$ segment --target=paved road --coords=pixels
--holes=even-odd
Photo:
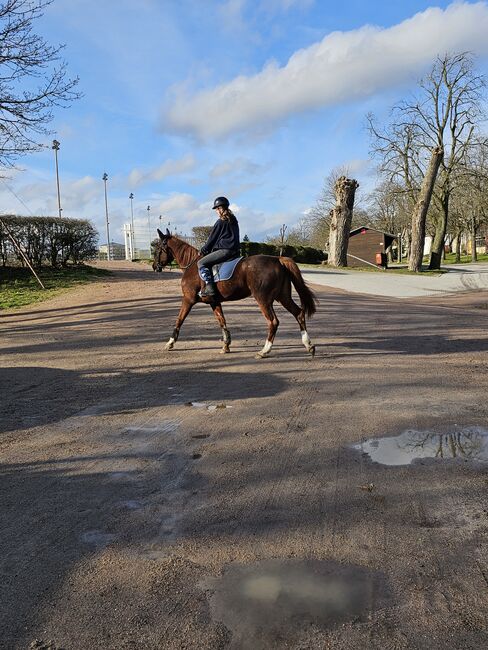
[[[308,282],[340,289],[349,292],[401,298],[446,294],[488,288],[488,264],[484,263],[446,266],[448,273],[437,275],[423,275],[417,276],[393,274],[388,272],[361,272],[350,270],[339,270],[326,268],[323,270],[302,268],[303,275]]]

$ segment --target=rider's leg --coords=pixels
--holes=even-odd
[[[225,261],[234,257],[235,253],[227,249],[220,249],[212,252],[198,260],[197,263],[199,274],[202,279],[205,283],[205,286],[201,293],[202,297],[213,296],[216,290],[213,278],[212,267],[214,265]]]

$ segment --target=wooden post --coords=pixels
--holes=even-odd
[[[335,183],[336,205],[330,214],[331,218],[330,233],[330,242],[328,264],[332,266],[341,267],[347,267],[347,250],[351,226],[353,209],[356,189],[359,187],[359,183],[354,179],[349,179],[342,175]]]
[[[14,237],[12,233],[4,221],[0,219],[0,224],[6,231],[15,248],[16,248],[26,263],[40,285],[43,290],[45,287],[33,268],[29,260]]]
[[[413,211],[412,218],[412,231],[411,248],[409,264],[409,271],[420,272],[422,268],[422,262],[425,238],[425,223],[438,171],[443,158],[444,152],[441,147],[435,147],[432,151],[431,157],[428,168],[423,180],[419,196]]]

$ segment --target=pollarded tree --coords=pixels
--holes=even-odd
[[[353,210],[356,190],[359,186],[358,182],[354,179],[349,179],[342,175],[335,183],[336,202],[331,214],[328,263],[333,266],[340,267],[347,267],[347,251],[352,221]]]
[[[318,249],[328,249],[331,229],[331,221],[337,201],[336,188],[336,184],[340,178],[347,178],[349,174],[347,166],[339,166],[331,170],[325,179],[320,193],[315,203],[312,207],[303,221],[306,228],[308,240],[308,244]],[[351,215],[352,219],[350,226],[352,229],[365,225],[370,225],[370,218],[366,209],[357,205],[359,197],[355,196],[355,201],[356,205]]]
[[[79,79],[67,77],[67,65],[60,57],[63,46],[52,46],[34,32],[34,22],[42,16],[45,8],[51,4],[53,0],[4,0],[0,5],[0,166],[12,166],[19,156],[40,150],[43,145],[37,140],[49,132],[47,128],[53,117],[53,110],[57,107],[65,107],[81,95],[75,90]]]

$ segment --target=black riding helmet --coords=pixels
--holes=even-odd
[[[228,199],[225,197],[221,196],[216,198],[212,209],[215,209],[219,207],[222,207],[226,209],[228,208],[230,204]]]

